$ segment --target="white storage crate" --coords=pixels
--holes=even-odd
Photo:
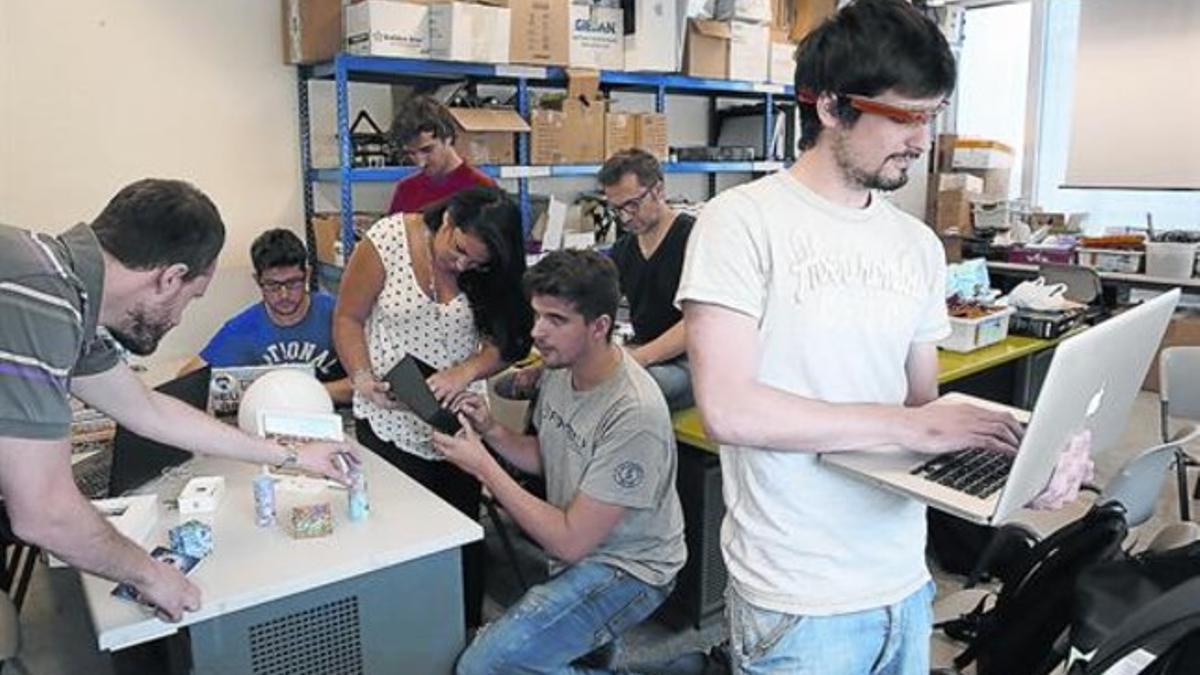
[[[974,319],[949,317],[952,330],[951,335],[941,341],[938,346],[946,350],[963,353],[976,350],[1004,340],[1008,336],[1009,319],[1016,312],[1013,308],[1007,307],[1001,310]]]
[[[1144,251],[1109,249],[1078,248],[1077,253],[1078,265],[1092,268],[1100,272],[1137,273],[1141,270]]]

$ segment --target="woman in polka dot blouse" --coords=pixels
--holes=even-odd
[[[481,486],[476,479],[444,460],[431,444],[431,427],[391,397],[381,379],[407,352],[439,369],[428,380],[431,390],[444,403],[466,389],[485,392],[485,379],[529,353],[532,314],[520,288],[525,262],[519,210],[503,191],[496,188],[475,188],[455,194],[447,203],[420,214],[394,214],[375,223],[355,249],[343,274],[334,320],[334,337],[338,355],[352,379],[358,441],[474,519],[478,519]],[[463,554],[467,627],[478,626],[483,587],[482,546],[472,545]]]

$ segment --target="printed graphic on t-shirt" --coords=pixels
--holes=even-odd
[[[276,365],[286,363],[307,363],[312,364],[319,375],[328,375],[337,361],[336,356],[327,348],[323,349],[314,342],[297,340],[275,342],[265,346],[261,356],[262,362],[267,365]]]

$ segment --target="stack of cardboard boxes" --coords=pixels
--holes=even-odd
[[[631,147],[643,148],[663,161],[667,155],[666,118],[663,114],[608,112],[608,102],[599,91],[599,75],[596,70],[568,69],[568,92],[565,98],[548,100],[540,107],[531,112],[530,160],[532,164],[600,163],[614,152]]]
[[[970,235],[973,231],[972,212],[975,203],[994,203],[1007,201],[1009,193],[1009,177],[1014,157],[1014,149],[998,141],[942,134],[937,140],[936,174],[934,178],[937,195],[933,222],[937,231],[944,234]]]

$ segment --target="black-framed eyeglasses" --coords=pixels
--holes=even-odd
[[[646,188],[642,193],[619,204],[611,204],[612,208],[621,213],[630,216],[636,215],[643,202],[651,193],[658,184],[658,182],[656,182]]]
[[[306,283],[306,279],[302,277],[299,278],[289,279],[281,281],[260,281],[259,285],[262,291],[269,294],[277,294],[283,291],[291,293],[296,292],[304,288]]]

